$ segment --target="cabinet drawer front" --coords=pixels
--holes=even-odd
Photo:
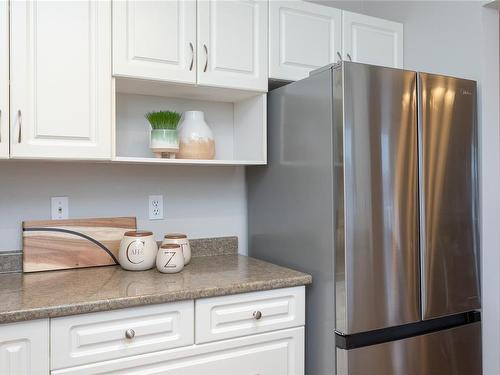
[[[194,332],[193,333],[194,324],[193,319],[194,313],[193,300],[174,303],[148,306],[112,311],[57,318],[51,320],[51,342],[52,368],[56,369],[88,363],[178,347],[193,344]],[[129,334],[132,338],[126,338],[127,329]]]
[[[304,325],[305,317],[305,287],[297,287],[219,297],[196,300],[196,343],[201,343],[248,335]]]
[[[146,354],[76,367],[52,372],[53,375],[87,375],[108,373],[134,375],[154,374],[173,375],[247,375],[251,374],[288,375],[304,375],[304,327],[296,328],[229,340]]]

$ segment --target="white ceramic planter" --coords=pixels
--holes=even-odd
[[[178,133],[177,129],[152,129],[150,136],[150,147],[157,157],[162,157],[166,156],[174,159],[179,150],[179,140]]]

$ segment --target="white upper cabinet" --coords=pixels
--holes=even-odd
[[[0,326],[0,374],[5,375],[45,375],[49,374],[49,323],[48,319],[44,319],[15,323],[5,324]]]
[[[9,154],[9,1],[0,1],[0,158],[8,158]]]
[[[269,0],[269,78],[274,79],[294,81],[307,77],[311,71],[342,59],[349,61],[399,68],[403,68],[403,24],[395,22],[345,11],[300,0]]]
[[[232,1],[218,0],[198,0],[198,83],[202,85],[261,91],[267,91],[268,78],[267,59],[268,14],[267,1],[259,0]]]
[[[357,62],[390,67],[403,68],[403,24],[382,19],[344,11],[343,14],[343,56],[344,60],[351,60]]]
[[[111,1],[87,1],[10,1],[11,14],[10,23],[11,28],[10,63],[11,85],[10,122],[11,156],[21,158],[103,159],[111,158],[111,106],[112,102],[111,79]]]
[[[123,1],[113,1],[113,75],[121,76],[186,83],[196,83],[196,0],[144,1],[125,0]]]
[[[338,9],[302,1],[289,1],[269,0],[269,78],[287,80],[297,80],[307,77],[310,71],[334,62],[338,61],[342,51],[341,25],[342,21],[342,12]]]

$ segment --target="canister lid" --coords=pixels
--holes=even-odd
[[[180,233],[169,233],[164,236],[164,238],[169,239],[182,239],[187,238],[187,235]]]
[[[149,231],[126,231],[124,235],[128,237],[145,237],[153,235],[153,233]]]
[[[174,249],[182,247],[178,244],[163,244],[159,247],[165,249]]]

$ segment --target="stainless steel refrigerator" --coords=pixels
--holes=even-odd
[[[481,346],[479,266],[477,129],[476,124],[476,83],[469,80],[347,62],[317,70],[307,78],[272,91],[268,95],[268,166],[247,167],[249,255],[304,271],[313,275],[313,285],[306,290],[306,374],[371,375],[472,375],[481,373]]]

